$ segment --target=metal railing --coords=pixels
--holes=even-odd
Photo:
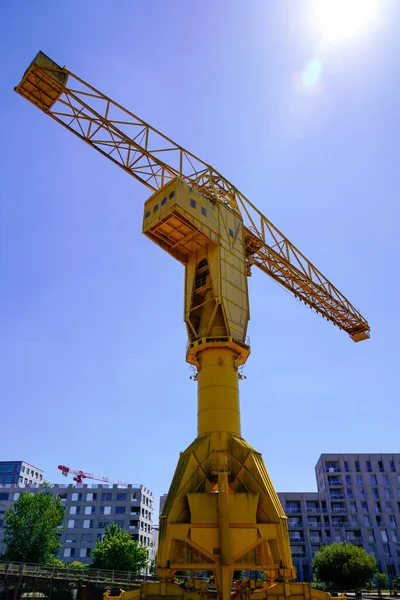
[[[89,568],[79,568],[67,567],[61,568],[56,566],[24,563],[14,563],[0,562],[0,575],[7,577],[30,577],[46,579],[79,580],[95,583],[133,584],[148,580],[154,580],[154,577],[145,575],[139,575],[132,572],[103,570],[98,570]]]

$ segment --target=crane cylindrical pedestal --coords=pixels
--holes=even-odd
[[[200,366],[198,374],[198,436],[215,432],[227,432],[241,436],[238,379],[237,370],[235,366],[235,351],[231,348],[222,346],[207,348],[198,354]]]

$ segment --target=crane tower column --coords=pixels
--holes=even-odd
[[[228,432],[240,436],[241,434],[238,380],[237,368],[235,364],[238,353],[228,347],[221,346],[213,348],[208,348],[198,354],[199,369],[198,374],[198,436],[220,431]]]

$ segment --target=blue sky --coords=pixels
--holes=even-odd
[[[183,322],[183,267],[141,234],[142,207],[150,191],[12,92],[39,49],[214,166],[229,179],[360,309],[371,325],[371,340],[358,344],[307,309],[260,271],[249,279],[251,310],[250,334],[252,353],[244,371],[248,379],[240,383],[243,437],[262,453],[277,491],[315,490],[314,466],[321,452],[399,452],[399,261],[400,257],[398,183],[400,66],[398,48],[400,5],[396,0],[380,0],[377,17],[355,36],[326,42],[315,18],[315,0],[220,0],[214,3],[197,0],[94,2],[1,3],[0,45],[2,51],[0,181],[0,380],[1,408],[0,460],[23,459],[43,468],[49,481],[61,481],[58,463],[147,486],[157,495],[167,491],[179,454],[196,436],[196,388],[185,360],[185,330]]]

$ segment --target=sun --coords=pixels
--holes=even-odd
[[[316,26],[324,42],[334,42],[355,37],[373,28],[377,21],[379,4],[379,0],[314,0]]]

